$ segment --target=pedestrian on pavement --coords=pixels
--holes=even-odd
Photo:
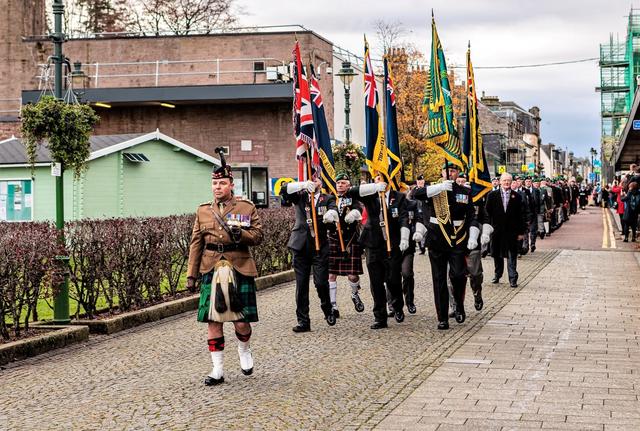
[[[575,177],[571,177],[569,181],[570,199],[569,206],[569,210],[570,214],[577,214],[577,211],[579,195],[580,190],[576,182]]]
[[[359,294],[360,288],[360,277],[363,273],[362,258],[363,249],[358,240],[361,229],[362,211],[363,207],[359,202],[345,195],[351,186],[350,178],[346,172],[339,172],[336,176],[337,205],[345,252],[341,251],[340,238],[336,229],[329,231],[330,252],[329,261],[329,287],[330,299],[334,313],[339,318],[339,313],[337,303],[337,276],[346,276],[350,285],[352,301],[357,312],[363,312],[365,308]]]
[[[525,240],[523,246],[526,251],[527,247],[532,253],[536,251],[536,241],[538,234],[538,219],[541,203],[541,194],[539,189],[533,186],[533,177],[526,177],[524,183],[524,187],[525,195],[529,203],[529,225],[528,230],[525,234]]]
[[[456,183],[459,171],[458,167],[447,161],[443,166],[442,173],[443,182],[424,187],[416,190],[414,195],[416,199],[425,201],[425,210],[429,216],[429,223],[427,229],[427,245],[431,267],[435,303],[438,321],[438,330],[445,330],[449,328],[448,317],[449,297],[447,283],[448,277],[452,283],[456,305],[455,318],[458,323],[463,323],[466,318],[464,303],[466,283],[466,268],[465,259],[471,249],[476,249],[481,230],[473,224],[475,217],[470,188],[462,186]]]
[[[625,204],[625,211],[623,217],[625,221],[624,242],[628,242],[629,230],[631,230],[632,236],[631,242],[635,242],[637,238],[637,234],[638,218],[640,214],[640,197],[639,182],[632,182],[629,186],[629,191],[625,193],[622,199]]]
[[[610,192],[610,186],[608,183],[601,191],[601,198],[600,198],[602,205],[603,208],[609,208],[610,204],[609,198]]]
[[[579,205],[581,210],[584,211],[588,203],[589,190],[587,188],[583,183],[580,187],[579,192]]]
[[[360,242],[365,248],[365,254],[371,292],[374,303],[373,309],[374,319],[371,329],[378,329],[387,328],[387,289],[390,296],[395,320],[399,323],[404,321],[401,266],[404,252],[409,247],[410,233],[406,205],[406,197],[404,193],[393,190],[387,190],[387,185],[381,176],[377,175],[372,184],[363,184],[358,187],[351,187],[345,195],[364,204],[367,215],[366,223],[360,235]],[[383,208],[383,201],[386,208],[386,219],[388,223],[388,232],[385,226],[385,214]],[[387,239],[390,243],[391,251],[387,251]]]
[[[252,333],[251,322],[258,322],[255,280],[257,269],[248,247],[262,243],[263,235],[261,221],[254,204],[250,201],[233,197],[234,184],[231,167],[227,165],[221,148],[217,148],[222,165],[212,173],[212,184],[213,200],[198,206],[190,243],[187,278],[187,289],[194,291],[197,279],[201,277],[199,306],[197,321],[208,323],[208,345],[213,365],[212,372],[204,379],[204,384],[210,386],[224,382],[223,355],[225,344],[222,322],[233,321],[238,342],[238,351],[241,370],[244,375],[252,374],[254,365],[249,341]]]
[[[329,326],[336,325],[336,317],[332,309],[329,291],[329,252],[328,225],[334,223],[339,220],[335,196],[321,193],[322,181],[316,177],[313,181],[293,182],[284,185],[282,191],[283,205],[295,205],[295,223],[288,243],[293,255],[293,267],[296,277],[296,313],[297,323],[292,330],[297,333],[309,332],[311,328],[309,313],[309,285],[312,272],[314,284],[320,301],[320,305],[326,321]],[[319,250],[315,250],[316,231],[318,236]],[[312,204],[315,208],[316,220],[313,220]]]
[[[526,215],[521,196],[511,189],[512,175],[505,173],[500,178],[501,186],[500,190],[490,192],[487,197],[486,210],[493,229],[492,246],[492,255],[494,259],[495,275],[492,282],[498,283],[504,271],[504,258],[508,259],[508,272],[511,288],[517,287],[518,277],[517,266],[518,242],[523,239],[526,228]]]
[[[626,188],[626,177],[620,184],[616,181],[614,181],[611,192],[616,195],[616,199],[613,207],[620,218],[622,233],[626,232],[625,231],[625,224],[624,215],[625,203],[622,199],[622,193]]]

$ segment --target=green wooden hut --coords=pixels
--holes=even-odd
[[[220,161],[156,130],[146,134],[133,134],[94,136],[90,138],[91,150],[87,171],[76,181],[71,171],[65,172],[64,190],[65,220],[136,216],[161,216],[194,212],[198,204],[211,199],[210,173],[214,165],[219,167]],[[24,146],[18,137],[0,141],[0,220],[12,221],[55,220],[55,182],[50,155],[45,145],[39,149],[33,174],[28,164]]]

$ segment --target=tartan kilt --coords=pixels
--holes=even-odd
[[[330,235],[329,273],[342,276],[353,275],[359,275],[363,274],[363,269],[362,258],[363,250],[362,246],[358,243],[357,238],[353,238],[350,245],[346,246],[345,252],[350,252],[347,254],[343,254],[340,249],[340,244],[338,238]]]
[[[254,322],[258,321],[256,291],[256,287],[254,277],[245,276],[234,270],[234,274],[240,299],[243,305],[242,313],[243,318],[236,321],[241,322]],[[200,322],[210,323],[209,317],[209,313],[213,274],[214,270],[202,275],[202,281],[200,289],[200,296],[197,319]]]

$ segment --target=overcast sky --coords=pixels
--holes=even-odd
[[[363,51],[362,34],[366,33],[372,45],[375,39],[375,20],[400,21],[406,29],[405,42],[412,43],[427,55],[430,42],[430,10],[434,9],[439,34],[450,66],[464,66],[467,42],[471,41],[473,67],[532,64],[599,57],[599,44],[608,40],[610,32],[624,40],[631,0],[421,0],[375,0],[359,1],[337,0],[304,1],[296,0],[236,0],[245,13],[240,22],[249,25],[301,24],[340,46],[360,55]],[[553,143],[570,149],[580,156],[587,156],[590,147],[600,148],[600,95],[594,91],[599,84],[597,61],[583,63],[523,69],[489,70],[476,69],[476,89],[504,100],[513,100],[525,109],[535,105],[541,109],[541,135],[543,143]],[[640,0],[634,0],[633,5],[640,8]]]

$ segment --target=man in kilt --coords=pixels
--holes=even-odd
[[[212,189],[214,197],[213,201],[202,204],[197,208],[192,234],[189,253],[187,286],[192,292],[195,288],[196,280],[201,277],[199,306],[197,320],[208,324],[208,348],[211,353],[213,368],[211,373],[204,380],[205,385],[212,386],[223,382],[223,354],[225,346],[223,322],[233,321],[238,342],[238,352],[242,374],[251,375],[253,371],[253,361],[249,341],[252,333],[251,322],[258,321],[255,280],[257,269],[248,247],[262,243],[263,235],[260,217],[252,202],[238,198],[233,195],[234,184],[230,166],[226,164],[222,150],[218,148],[222,165],[212,173]]]
[[[341,172],[336,175],[336,190],[338,194],[337,204],[343,243],[345,251],[341,250],[340,238],[336,229],[329,232],[330,251],[329,260],[329,280],[330,298],[335,316],[339,317],[337,302],[337,276],[347,276],[351,290],[351,296],[356,312],[363,312],[365,307],[359,295],[360,285],[359,275],[363,274],[362,257],[363,250],[358,240],[360,232],[360,222],[362,218],[362,204],[345,195],[351,186],[350,178],[345,172]]]

